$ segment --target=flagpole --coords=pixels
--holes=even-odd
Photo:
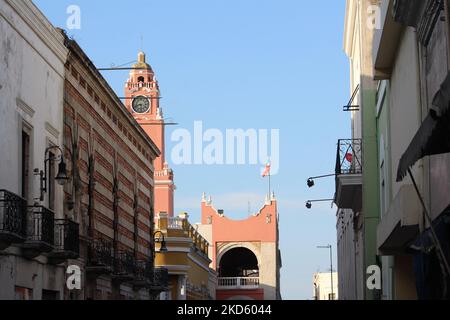
[[[271,197],[271,173],[269,170],[269,200]]]

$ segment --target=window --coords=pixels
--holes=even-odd
[[[24,301],[29,300],[33,300],[33,290],[28,288],[15,286],[15,300]]]
[[[381,183],[380,198],[380,202],[382,212],[382,216],[386,214],[386,193],[385,174],[385,167],[384,160],[380,167],[381,177]]]
[[[379,189],[380,203],[380,207],[381,217],[383,217],[387,212],[389,208],[389,203],[390,199],[389,196],[388,183],[387,168],[388,164],[386,163],[385,152],[385,144],[384,135],[381,135],[379,145],[379,174],[380,182]]]
[[[144,82],[145,80],[145,78],[141,76],[141,77],[138,78],[138,82]]]
[[[28,200],[29,192],[29,178],[30,174],[29,170],[30,156],[30,137],[29,130],[25,128],[24,128],[22,132],[22,148],[21,146],[22,161],[21,165],[22,169],[21,183],[22,187],[22,197],[27,200]]]

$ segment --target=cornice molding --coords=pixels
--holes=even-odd
[[[35,110],[32,108],[21,99],[19,98],[16,99],[16,104],[17,106],[20,110],[31,118],[33,118],[34,114],[35,114]]]
[[[60,62],[64,64],[66,62],[68,50],[64,47],[64,38],[47,19],[43,13],[29,0],[5,0],[16,12],[22,19],[60,60]]]
[[[358,7],[357,1],[353,0],[347,0],[346,5],[346,11],[344,31],[344,50],[348,57],[351,57],[353,53],[353,49],[355,30],[356,21],[357,5]]]
[[[45,127],[47,132],[51,134],[54,138],[59,139],[60,132],[48,122],[45,122]]]
[[[188,258],[201,268],[208,272],[209,274],[209,265],[211,264],[212,260],[209,259],[209,257],[207,261],[204,257],[203,259],[206,261],[202,262],[198,259],[191,253],[189,253],[188,256]]]

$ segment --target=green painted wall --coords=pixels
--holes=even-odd
[[[383,96],[383,92],[378,92],[378,99],[377,103],[382,103],[379,112],[378,110],[377,123],[377,133],[378,153],[379,153],[381,149],[382,139],[384,142],[384,159],[385,181],[385,187],[387,196],[386,199],[388,206],[392,200],[392,178],[391,153],[390,138],[391,134],[390,125],[389,98],[389,81],[386,80],[386,88]],[[378,190],[380,202],[380,221],[383,215],[383,209],[381,206],[381,181],[379,179]],[[381,166],[380,159],[381,155],[378,154],[378,161],[379,178],[381,179]]]
[[[390,138],[391,134],[390,125],[389,95],[390,83],[387,79],[383,82],[386,84],[384,92],[382,91],[383,86],[380,86],[380,90],[377,95],[377,104],[380,104],[380,109],[378,110],[377,123],[378,159],[379,181],[378,187],[379,201],[379,215],[381,220],[392,200],[392,184],[391,147]],[[385,256],[380,258],[382,271],[383,284],[382,289],[382,293],[385,299],[393,299],[394,295],[393,271],[394,262],[394,258]],[[384,185],[385,190],[383,191],[381,186],[383,174],[381,167],[381,161],[384,161]],[[384,146],[384,157],[380,152]],[[384,192],[384,205],[385,209],[383,209],[383,203],[382,198]]]
[[[377,265],[377,239],[376,237],[377,227],[380,220],[379,215],[379,195],[378,191],[379,183],[378,158],[377,125],[376,102],[376,88],[372,79],[368,78],[363,78],[361,87],[362,103],[362,129],[363,151],[363,164],[362,211],[364,222],[363,228],[364,236],[364,269],[363,271],[366,275],[363,279],[367,279],[366,270],[368,266]],[[365,294],[365,300],[373,300],[375,296],[373,291],[369,290],[364,282]]]

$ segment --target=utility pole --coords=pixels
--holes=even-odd
[[[331,299],[329,300],[334,300],[334,289],[333,272],[333,266],[332,253],[333,255],[332,249],[332,245],[327,245],[329,246],[319,246],[316,248],[323,249],[329,249],[330,251],[330,263],[331,271],[330,269],[331,275]]]

